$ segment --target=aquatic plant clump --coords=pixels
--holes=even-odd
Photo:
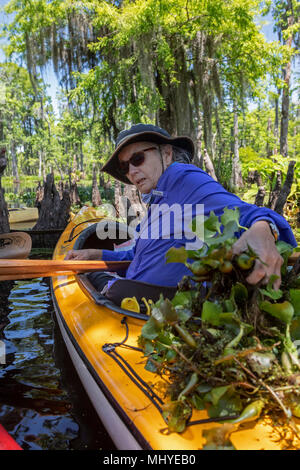
[[[276,243],[283,260],[281,290],[274,290],[272,286],[277,276],[272,276],[267,286],[249,286],[245,280],[253,266],[257,256],[249,245],[247,252],[237,257],[232,255],[232,247],[236,240],[236,233],[240,230],[238,210],[225,209],[220,221],[213,212],[206,218],[204,226],[205,244],[199,251],[171,248],[167,254],[167,262],[184,262],[192,274],[183,279],[174,298],[170,300],[161,297],[151,308],[150,318],[143,326],[139,342],[147,359],[146,369],[162,376],[167,386],[166,403],[163,407],[163,415],[168,425],[169,431],[182,432],[186,427],[194,409],[201,410],[206,409],[210,418],[229,417],[228,421],[236,425],[257,419],[264,414],[274,417],[282,416],[289,422],[296,435],[298,431],[293,419],[300,418],[300,362],[296,344],[300,339],[300,285],[299,262],[289,268],[287,261],[294,248],[283,242]]]

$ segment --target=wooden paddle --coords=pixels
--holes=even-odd
[[[112,272],[127,268],[131,262],[127,261],[100,261],[56,260],[33,260],[27,259],[23,260],[13,259],[0,260],[0,281],[8,280],[27,279],[38,277],[45,277],[59,275],[69,275],[87,272],[102,271],[108,271]],[[289,257],[288,264],[293,266],[300,257],[300,252],[295,252]]]
[[[108,271],[113,272],[122,269],[126,269],[130,263],[129,261],[93,261],[63,260],[38,260],[24,259],[26,260],[10,259],[4,260],[0,259],[0,281],[22,279],[28,279],[38,277],[45,277],[59,275],[68,275],[86,272],[103,271]]]
[[[28,257],[31,251],[32,245],[31,237],[25,232],[12,232],[8,233],[4,233],[0,234],[0,259],[24,259]]]

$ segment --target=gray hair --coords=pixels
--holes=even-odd
[[[192,159],[192,155],[186,150],[172,145],[173,155],[173,162],[183,163],[187,163],[187,164],[191,163]]]
[[[184,149],[173,145],[171,145],[172,149],[172,160],[173,162],[184,163],[188,164],[192,162],[193,157],[192,157],[191,153]],[[162,144],[158,146],[161,149],[171,144]]]

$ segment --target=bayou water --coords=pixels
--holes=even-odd
[[[0,336],[1,344],[5,351],[5,363],[0,363],[0,422],[23,449],[30,450],[115,450],[114,445],[95,412],[88,397],[85,393],[70,359],[56,323],[50,292],[49,280],[40,278],[32,280],[13,282],[9,294],[1,297]]]

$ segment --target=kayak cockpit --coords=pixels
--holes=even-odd
[[[73,250],[90,249],[102,249],[113,250],[117,247],[131,240],[133,241],[133,230],[125,224],[108,220],[102,220],[89,226],[80,232],[73,246]],[[148,317],[144,312],[139,313],[127,310],[122,308],[97,290],[88,277],[88,274],[78,274],[76,277],[80,287],[87,296],[97,305],[104,306],[117,313],[147,321]],[[102,234],[108,233],[105,239],[99,239],[99,233]],[[71,233],[70,238],[73,237]]]
[[[147,309],[147,304],[141,299],[150,299],[154,302],[158,301],[161,292],[165,298],[173,298],[177,288],[160,286],[128,279],[116,279],[113,288],[113,292],[108,295],[102,295],[90,279],[89,274],[78,274],[77,280],[80,287],[91,300],[98,305],[104,306],[118,313],[140,319],[144,320],[148,320]],[[84,229],[79,235],[73,246],[73,250],[88,249],[105,249],[114,250],[121,246],[128,248],[134,243],[132,229],[124,224],[117,222],[107,220],[103,220]],[[140,312],[134,312],[121,307],[122,300],[126,297],[129,298],[136,298],[140,308]],[[108,237],[100,240],[99,235],[107,233]],[[125,272],[117,274],[124,276]]]

